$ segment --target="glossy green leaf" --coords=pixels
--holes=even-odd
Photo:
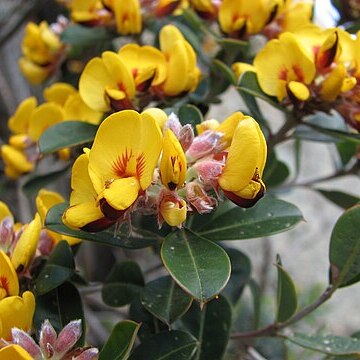
[[[165,266],[173,278],[184,290],[201,303],[205,303],[218,294],[224,288],[230,277],[230,261],[225,251],[219,246],[191,232],[185,231],[177,231],[167,237],[163,243],[161,250],[161,256]]]
[[[200,344],[196,356],[197,360],[222,360],[228,342],[231,328],[232,318],[232,312],[230,304],[225,297],[220,296],[206,304],[202,310],[197,303],[194,303],[187,314],[182,318],[182,322],[187,329],[197,338]]]
[[[281,263],[280,257],[278,254],[277,259],[277,264],[276,264],[278,272],[277,289],[277,309],[276,322],[283,322],[287,320],[296,312],[298,304],[297,299],[297,295],[296,291],[295,286],[290,276],[284,269]]]
[[[198,234],[206,238],[214,241],[247,239],[268,236],[289,230],[303,220],[300,210],[294,205],[285,201],[268,196],[264,196],[254,207],[247,209],[236,207],[232,207],[218,216],[214,215],[209,221],[203,220],[203,224],[199,224],[197,228]]]
[[[152,314],[163,322],[169,325],[184,314],[189,308],[192,302],[192,298],[186,293],[174,282],[170,276],[165,276],[152,281],[146,284],[142,297],[142,304]]]
[[[27,196],[30,196],[34,194],[37,194],[39,190],[60,179],[68,173],[70,166],[67,166],[59,170],[48,172],[45,174],[31,174],[27,180],[22,187],[22,189]]]
[[[141,302],[140,297],[137,297],[130,305],[129,312],[129,316],[131,320],[135,321],[142,324],[140,330],[139,328],[138,336],[141,342],[145,341],[146,339],[150,338],[155,334],[161,331],[169,331],[169,326],[162,322],[155,317],[149,312],[146,309]]]
[[[230,258],[231,266],[231,275],[228,283],[222,292],[231,302],[234,305],[239,299],[242,293],[245,286],[250,279],[251,269],[251,263],[249,257],[240,251],[235,249],[226,247],[225,250]]]
[[[132,302],[136,296],[140,294],[144,285],[144,279],[140,268],[138,264],[132,261],[125,261],[120,263],[115,264],[105,281],[102,290],[102,298],[105,303],[110,306],[118,307],[126,305]]]
[[[290,172],[286,164],[280,160],[277,159],[275,152],[269,154],[263,176],[263,180],[268,188],[280,185],[280,184],[284,183],[289,176]]]
[[[359,230],[360,218],[360,204],[345,211],[336,223],[331,235],[330,248],[331,280],[332,284],[338,285],[341,287],[347,286],[360,280],[360,234]]]
[[[224,50],[231,53],[246,52],[248,49],[249,45],[247,41],[240,40],[236,39],[226,38],[220,37],[222,38],[217,39],[217,43],[224,48]]]
[[[254,96],[263,100],[267,102],[273,106],[283,111],[286,109],[278,103],[276,97],[269,96],[263,92],[258,82],[256,73],[251,71],[247,71],[241,75],[237,88],[240,93],[245,93]]]
[[[327,199],[332,202],[344,209],[347,209],[359,203],[360,202],[360,198],[340,191],[334,190],[315,189],[321,194]]]
[[[47,214],[45,225],[48,229],[58,233],[71,236],[82,239],[96,242],[105,245],[133,249],[143,248],[157,244],[157,242],[163,238],[159,235],[149,231],[138,229],[135,226],[130,237],[129,234],[117,233],[116,234],[113,228],[97,233],[91,233],[79,230],[73,230],[67,227],[63,224],[61,219],[63,213],[68,206],[68,203],[62,203],[51,208]]]
[[[351,159],[355,156],[357,148],[357,146],[354,142],[344,141],[340,142],[340,141],[336,143],[336,145],[342,164],[344,165],[348,164]]]
[[[217,59],[214,59],[213,62],[213,66],[214,66],[216,70],[220,71],[220,72],[224,77],[230,84],[235,85],[237,81],[236,77],[234,73],[231,68],[229,68],[226,64],[221,61]]]
[[[182,125],[190,124],[194,127],[196,126],[195,125],[199,124],[203,121],[203,117],[201,112],[200,111],[196,106],[188,104],[181,106],[178,112],[179,119]]]
[[[292,335],[287,337],[288,340],[302,347],[330,355],[345,355],[360,354],[360,340],[353,337],[347,337],[328,335],[311,335],[300,333],[296,333]]]
[[[70,45],[81,46],[89,46],[108,40],[110,40],[116,37],[116,34],[112,34],[102,27],[87,27],[75,24],[68,27],[61,33],[61,41],[65,43]]]
[[[70,278],[74,273],[75,266],[74,261],[73,254],[71,248],[66,241],[60,241],[50,255],[48,260],[38,276],[36,280],[36,290],[39,295],[44,294],[52,290],[62,284]]]
[[[115,325],[107,341],[99,354],[99,360],[127,360],[136,338],[139,328],[142,325],[130,320],[126,320],[122,321]]]
[[[144,341],[142,344],[135,348],[134,352],[130,356],[129,360],[189,360],[194,356],[198,346],[197,340],[191,334],[178,330],[161,332]]]
[[[36,295],[36,308],[33,322],[36,330],[36,334],[40,333],[41,325],[45,319],[49,320],[56,330],[58,332],[71,321],[81,319],[82,321],[82,329],[83,331],[82,336],[77,344],[79,346],[83,346],[86,332],[86,323],[84,317],[82,302],[80,295],[77,289],[73,284],[67,282],[49,292],[44,295]]]
[[[94,139],[98,126],[81,121],[65,121],[54,125],[48,128],[42,135],[39,140],[39,148],[41,153],[45,154],[54,152],[67,147],[71,147],[89,142],[90,142]]]

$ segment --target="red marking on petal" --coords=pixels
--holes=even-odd
[[[288,70],[289,69],[287,69],[284,67],[283,67],[280,72],[279,77],[280,80],[285,80],[285,81],[287,80]]]
[[[8,296],[9,294],[9,280],[4,276],[0,276],[0,287],[4,289],[6,292]]]
[[[138,179],[140,179],[142,177],[145,167],[145,157],[144,153],[142,153],[137,157],[136,162],[136,174]]]
[[[304,76],[303,71],[299,65],[298,64],[294,64],[292,67],[293,70],[297,78],[297,81],[302,82],[304,82]]]
[[[126,147],[125,152],[126,153],[121,154],[113,164],[113,169],[116,174],[121,178],[121,177],[125,177],[126,173],[127,165],[133,155],[132,156],[132,152],[131,148],[129,151]]]

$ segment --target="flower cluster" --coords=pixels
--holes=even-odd
[[[239,77],[243,71],[252,71],[256,72],[260,87],[266,94],[277,97],[278,101],[287,106],[291,105],[303,114],[310,114],[317,110],[328,111],[335,109],[341,113],[351,126],[359,130],[360,126],[360,61],[359,50],[360,38],[359,33],[355,40],[349,33],[339,28],[328,29],[324,30],[312,25],[293,33],[282,33],[278,39],[270,40],[256,56],[252,66],[248,64],[236,63],[232,66],[235,72]]]
[[[94,360],[98,359],[98,349],[91,347],[79,348],[74,346],[80,338],[82,333],[81,320],[76,320],[72,321],[65,326],[58,335],[49,320],[45,320],[42,324],[39,336],[39,346],[28,333],[16,327],[11,328],[11,341],[4,341],[4,347],[0,348],[0,358],[6,359],[37,360],[57,359],[58,360],[66,359],[79,360]]]
[[[55,71],[63,56],[65,51],[65,45],[61,42],[57,32],[55,31],[56,27],[50,27],[46,21],[43,21],[38,25],[32,22],[28,23],[25,30],[25,35],[22,42],[22,56],[19,60],[19,66],[21,71],[28,81],[34,85],[42,83],[46,78]],[[61,17],[57,26],[61,28],[67,24]]]
[[[9,139],[9,144],[1,145],[1,155],[5,163],[5,172],[7,176],[14,179],[25,173],[32,172],[36,164],[40,159],[40,155],[37,144],[40,137],[47,128],[60,122],[70,120],[75,120],[98,124],[103,116],[101,112],[94,111],[84,103],[76,89],[70,85],[65,83],[55,83],[44,90],[44,97],[47,101],[39,106],[35,97],[30,97],[22,101],[19,105],[15,113],[8,121],[8,126],[12,134]],[[60,149],[58,153],[59,158],[63,160],[67,160],[70,154],[69,149]]]
[[[161,109],[150,108],[140,114],[133,110],[124,110],[113,114],[106,118],[100,126],[91,149],[84,149],[84,153],[75,162],[72,170],[70,206],[63,215],[63,221],[67,226],[92,232],[102,230],[119,221],[129,221],[131,212],[156,215],[160,227],[164,221],[172,226],[181,226],[186,219],[188,212],[201,214],[210,212],[215,208],[222,193],[239,206],[246,207],[254,205],[262,196],[265,190],[265,186],[261,179],[266,159],[266,142],[259,126],[255,120],[238,112],[230,116],[220,124],[215,120],[205,121],[198,126],[198,136],[194,137],[194,131],[190,125],[182,126],[176,115],[172,114],[168,117]]]
[[[96,111],[117,111],[125,109],[141,109],[153,100],[182,95],[195,89],[199,81],[200,71],[197,66],[197,59],[194,50],[175,26],[167,25],[160,30],[160,50],[150,46],[140,46],[136,44],[128,44],[122,47],[118,53],[107,51],[102,54],[101,58],[97,57],[89,61],[80,77],[79,88],[80,95],[87,105]]]

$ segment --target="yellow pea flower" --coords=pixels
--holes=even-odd
[[[11,131],[16,134],[22,134],[27,133],[29,122],[30,116],[37,106],[37,101],[35,97],[28,97],[19,104],[13,116],[10,117],[8,121],[8,126]]]
[[[1,155],[5,163],[5,173],[10,179],[15,179],[24,173],[30,172],[34,169],[34,164],[28,160],[24,152],[12,146],[6,144],[1,146]]]
[[[292,82],[289,89],[295,92],[290,94],[301,100],[307,100],[311,94],[306,86],[313,81],[316,71],[315,65],[307,51],[306,52],[292,33],[282,33],[278,39],[271,40],[265,46],[256,56],[254,60],[254,64],[260,86],[265,93],[277,97],[279,101],[283,100],[287,95],[288,90],[289,92],[288,84]]]
[[[44,82],[50,75],[53,71],[53,66],[49,65],[45,66],[38,65],[33,62],[25,57],[21,57],[18,61],[18,65],[20,70],[23,75],[30,83],[34,85],[38,85]]]
[[[70,95],[78,93],[77,92],[77,90],[71,85],[67,83],[59,82],[57,82],[48,87],[44,88],[43,95],[47,102],[53,102],[61,106],[64,106],[66,101],[69,97]]]
[[[19,345],[15,344],[10,344],[0,349],[0,360],[10,360],[8,359],[15,360],[33,360],[33,357],[23,348]]]
[[[171,226],[181,227],[182,223],[186,220],[187,208],[185,200],[178,198],[164,197],[159,206],[159,211],[161,216],[165,222]]]
[[[214,4],[212,0],[190,0],[191,5],[195,10],[198,13],[203,17],[207,19],[215,17],[218,11],[218,7]]]
[[[159,126],[160,130],[162,130],[168,118],[168,116],[162,109],[158,108],[147,108],[149,109],[145,109],[142,113],[146,113],[153,117],[155,120],[156,118],[157,123]]]
[[[12,264],[9,257],[0,249],[0,301],[6,297],[10,296],[14,296],[18,295],[19,291],[19,284],[17,275],[13,265]]]
[[[179,141],[171,130],[167,129],[165,132],[163,140],[163,149],[162,156],[160,164],[160,173],[162,182],[165,187],[172,191],[183,186],[186,177],[187,165],[185,154]]]
[[[141,91],[146,90],[150,86],[156,86],[164,82],[166,78],[167,69],[165,56],[157,49],[151,46],[140,46],[136,44],[127,44],[120,49],[118,53],[128,69],[133,75],[137,89]]]
[[[82,229],[88,231],[100,231],[113,224],[114,222],[106,219],[100,208],[100,204],[97,201],[97,194],[94,188],[88,173],[88,167],[89,163],[88,152],[79,156],[74,163],[72,170],[71,185],[72,190],[70,198],[70,206],[63,214],[62,220],[66,226],[75,229]]]
[[[11,257],[11,261],[13,265],[17,272],[22,272],[28,269],[35,254],[37,246],[39,241],[41,228],[41,221],[40,217],[37,212],[34,219],[30,223],[26,225],[14,249]]]
[[[58,192],[50,191],[45,189],[41,189],[38,194],[36,198],[36,204],[37,210],[40,216],[42,226],[44,226],[45,221],[47,213],[51,207],[57,204],[65,202],[65,200]],[[53,240],[55,244],[62,240],[64,240],[68,242],[70,246],[74,245],[80,242],[81,240],[73,237],[67,236],[48,230],[46,230],[49,236]]]
[[[174,12],[184,1],[182,0],[158,0],[156,6],[155,10],[154,12],[156,16],[160,17],[168,15]]]
[[[240,121],[244,119],[245,117],[244,113],[239,112],[235,112],[224,120],[215,130],[215,131],[220,133],[223,135],[221,139],[221,142],[225,148],[229,147],[232,141],[233,136],[236,129]]]
[[[244,72],[249,71],[256,72],[256,70],[254,66],[250,64],[238,62],[237,62],[232,65],[232,69],[234,72],[237,78],[241,78],[240,77]]]
[[[198,135],[199,135],[208,130],[215,130],[220,124],[218,120],[214,119],[208,119],[210,120],[206,120],[201,123],[196,125],[196,130]]]
[[[114,12],[117,30],[120,34],[124,35],[137,34],[141,32],[142,28],[142,23],[141,10],[139,0],[130,0],[124,1],[120,0],[103,0],[104,4],[110,8]]]
[[[0,322],[2,325],[2,330],[0,334],[0,338],[2,338],[7,341],[11,340],[11,328],[16,327],[25,331],[29,331],[31,329],[33,317],[35,310],[35,298],[32,292],[28,291],[25,291],[22,296],[10,296],[5,298],[0,301]]]
[[[70,4],[71,18],[74,22],[79,23],[86,25],[100,25],[106,23],[111,19],[111,15],[104,7],[100,0],[73,0]]]
[[[266,162],[267,150],[266,142],[263,134],[257,122],[251,117],[245,116],[239,123],[235,131],[228,153],[224,168],[219,178],[219,184],[225,195],[233,202],[242,207],[249,207],[255,204],[257,200],[263,196],[265,186],[261,179]]]
[[[195,90],[200,78],[200,71],[196,64],[197,60],[196,55],[192,47],[185,39],[179,30],[174,25],[167,25],[162,28],[159,35],[160,39],[160,48],[167,60],[167,76],[165,82],[160,87],[160,92],[163,92],[167,96],[176,96],[181,94],[181,93]]]
[[[234,37],[240,37],[246,34],[256,34],[261,31],[269,20],[275,4],[261,0],[246,1],[238,0],[223,0],[219,9],[219,21],[222,31]]]
[[[132,75],[119,55],[109,51],[103,53],[101,58],[97,57],[88,62],[80,78],[79,85],[79,92],[82,99],[88,106],[96,111],[103,112],[107,112],[113,108],[116,111],[132,107],[131,101],[135,95],[135,83]]]

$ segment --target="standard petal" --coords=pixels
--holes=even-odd
[[[19,283],[17,275],[13,265],[12,264],[9,257],[0,249],[0,300],[8,296],[14,296],[18,295],[19,291]]]

